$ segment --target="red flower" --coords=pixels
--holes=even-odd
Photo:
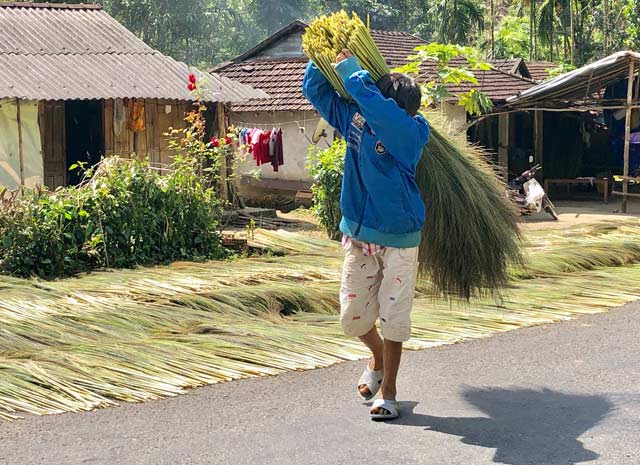
[[[213,137],[210,142],[213,147],[219,147],[220,143],[219,139],[217,137]]]
[[[195,84],[197,82],[195,74],[191,73],[190,75],[189,73],[189,78],[188,78],[190,83]]]
[[[231,145],[232,143],[232,139],[230,137],[226,137],[225,139],[225,143],[228,145]]]
[[[187,87],[190,91],[192,91],[196,90],[196,86],[197,87],[194,83],[189,83]]]

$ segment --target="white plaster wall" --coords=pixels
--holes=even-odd
[[[257,113],[252,112],[230,113],[229,118],[231,123],[237,126],[256,127],[265,130],[269,130],[274,127],[280,127],[283,131],[283,145],[284,165],[279,167],[279,172],[274,172],[270,164],[257,167],[250,154],[247,161],[239,166],[240,174],[248,174],[259,170],[262,179],[277,179],[295,181],[312,181],[311,177],[306,169],[308,148],[311,144],[311,139],[320,118],[315,111],[284,111],[272,113],[263,112]],[[318,147],[328,147],[333,139],[333,127],[326,130],[327,136],[318,143]]]
[[[455,103],[444,102],[443,107],[444,115],[449,124],[449,132],[454,133],[460,128],[467,124],[467,114],[465,108]]]

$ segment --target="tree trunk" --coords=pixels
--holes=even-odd
[[[533,22],[533,60],[537,59],[538,54],[536,49],[538,48],[538,43],[536,35],[538,31],[536,16],[536,0],[531,0],[531,18]]]
[[[553,62],[554,60],[554,51],[555,31],[555,25],[553,24],[553,20],[555,17],[552,20],[552,25],[550,33],[550,61]]]
[[[533,62],[533,53],[534,45],[533,41],[534,33],[534,25],[535,21],[534,14],[534,10],[533,3],[534,5],[534,0],[530,0],[530,26],[529,49],[529,60]]]
[[[603,0],[603,6],[604,10],[603,17],[603,44],[604,52],[605,56],[609,54],[609,0]]]
[[[573,5],[572,0],[569,0],[569,4],[570,26],[570,33],[571,37],[570,44],[570,62],[572,65],[575,63],[575,59],[574,55],[575,51],[575,39],[574,20]]]
[[[495,38],[494,34],[495,24],[494,4],[494,0],[491,0],[490,3],[491,26],[491,58],[495,60]]]

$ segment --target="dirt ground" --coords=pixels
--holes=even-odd
[[[628,202],[626,214],[620,213],[620,200],[614,199],[606,205],[604,202],[595,200],[585,201],[559,201],[555,202],[556,210],[559,216],[559,221],[555,221],[544,211],[538,214],[528,217],[523,217],[523,226],[525,230],[547,229],[551,228],[556,229],[561,229],[585,223],[606,222],[627,218],[640,218],[640,201],[632,199]]]
[[[640,218],[640,201],[632,199],[628,202],[627,214],[620,213],[620,200],[614,199],[606,205],[603,201],[594,200],[572,201],[555,201],[556,210],[559,215],[559,221],[555,221],[544,211],[538,214],[527,217],[522,217],[523,230],[554,229],[562,229],[582,224],[614,221],[627,218]],[[287,219],[296,220],[296,224],[289,229],[312,236],[322,238],[325,234],[321,231],[316,219],[309,210],[299,209],[288,213],[278,212],[278,216]]]

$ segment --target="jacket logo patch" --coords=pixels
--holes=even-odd
[[[355,128],[361,131],[363,130],[365,122],[364,118],[360,113],[356,112],[353,117],[352,119],[352,123]]]
[[[376,143],[375,150],[378,155],[383,155],[388,152],[386,148],[381,141],[377,141]]]

